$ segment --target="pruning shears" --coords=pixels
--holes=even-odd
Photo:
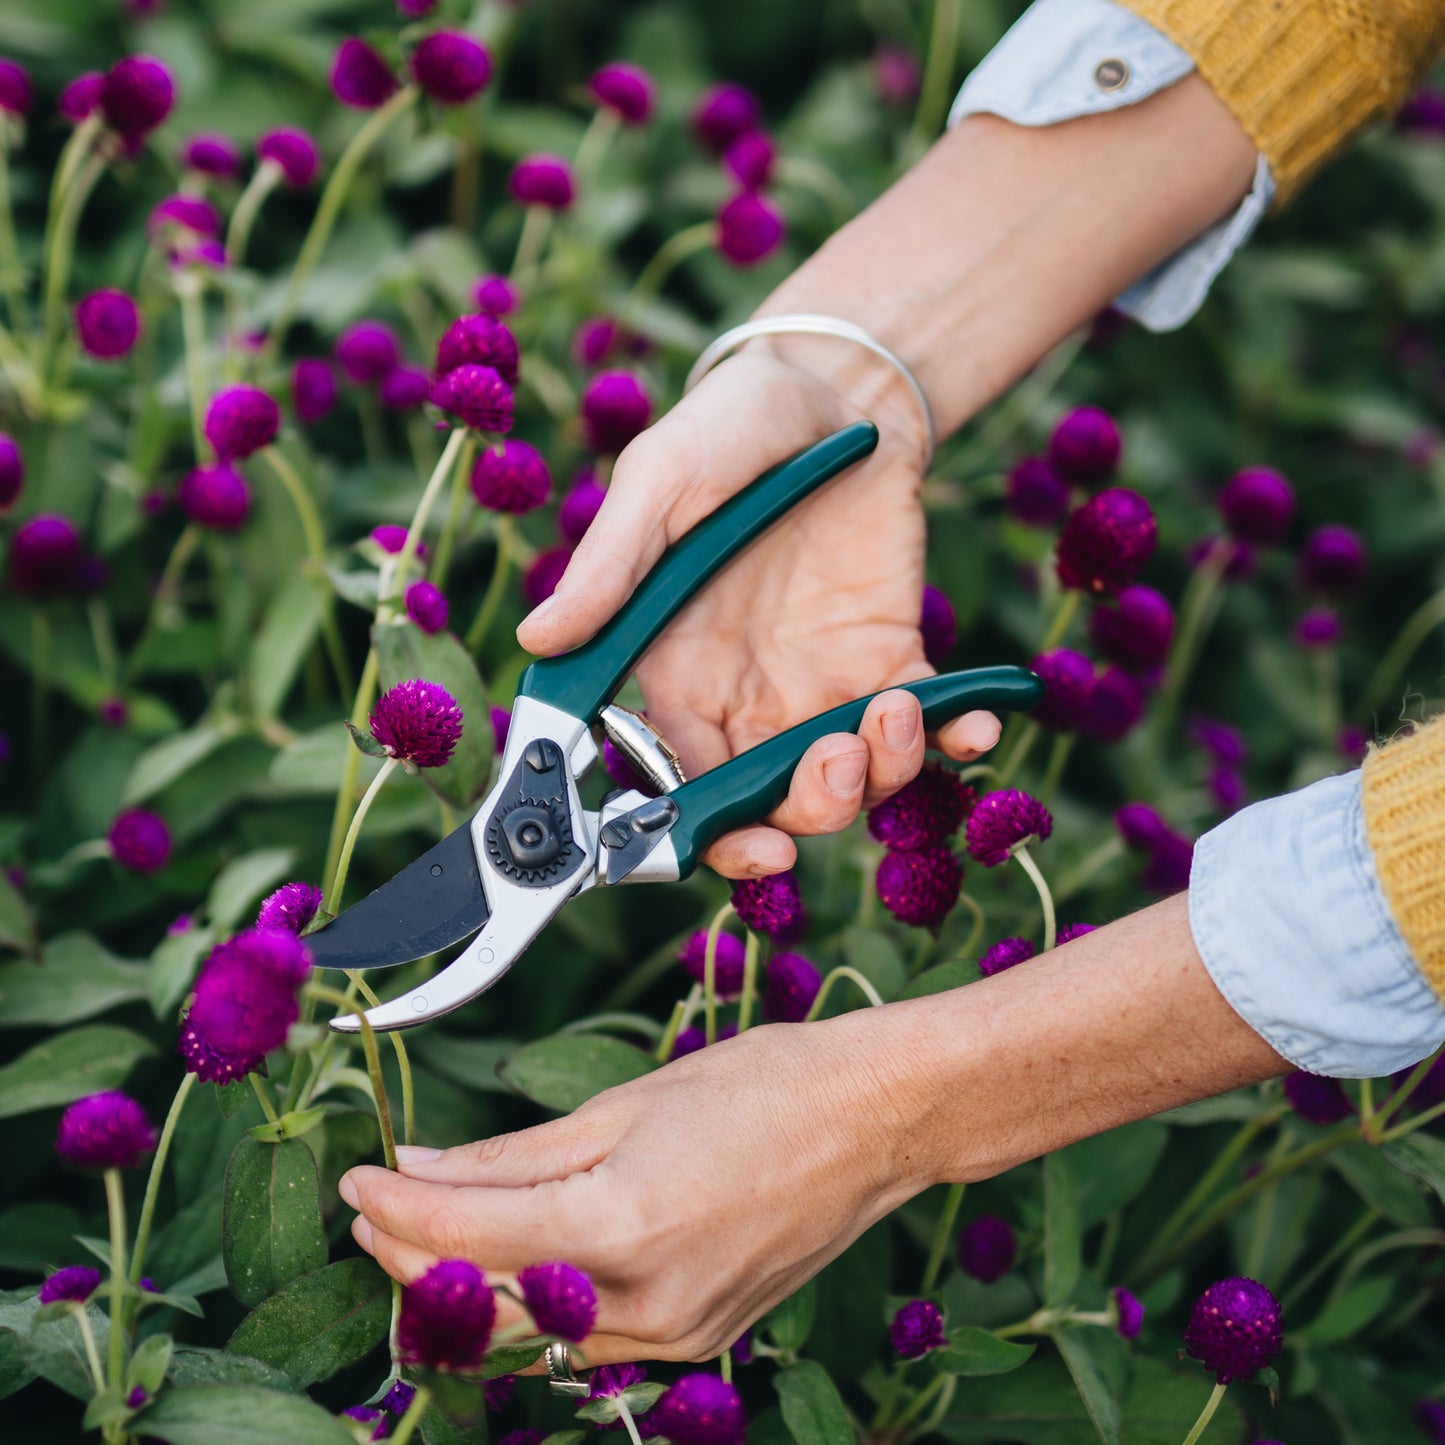
[[[875,449],[879,433],[864,421],[844,428],[764,473],[668,549],[615,617],[587,643],[570,652],[533,663],[520,680],[497,782],[470,820],[306,940],[317,966],[342,969],[382,969],[424,958],[470,938],[464,950],[430,980],[367,1011],[365,1017],[377,1031],[405,1028],[439,1018],[478,996],[500,979],[568,900],[594,887],[687,878],[712,842],[731,829],[762,819],[783,800],[805,749],[824,735],[857,729],[870,698],[861,698],[810,718],[689,782],[674,753],[642,717],[610,702],[639,659],[672,618],[715,573],[799,502]],[[926,728],[934,728],[970,709],[1027,711],[1043,693],[1040,679],[1022,667],[997,666],[931,677],[904,686],[920,700]],[[599,755],[593,729],[598,724],[659,795],[633,790],[612,793],[596,811],[582,807],[577,784]],[[361,1017],[347,1014],[329,1021],[337,1032],[359,1033]]]

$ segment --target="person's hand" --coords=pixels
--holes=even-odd
[[[650,720],[678,751],[692,777],[800,721],[853,698],[928,676],[919,627],[926,529],[919,496],[926,455],[910,400],[885,396],[868,408],[882,433],[877,453],[798,507],[706,587],[660,638],[637,669]],[[619,608],[666,547],[771,465],[861,416],[863,410],[817,376],[782,359],[775,348],[752,344],[723,364],[619,457],[604,505],[579,546],[554,597],[524,622],[517,635],[525,648],[548,655],[580,644]],[[919,706],[909,693],[892,692],[870,705],[858,735],[836,734],[814,744],[798,769],[788,798],[764,826],[740,830],[716,842],[704,859],[725,876],[744,877],[782,871],[794,862],[793,836],[837,831],[917,774],[926,747]],[[998,740],[998,722],[990,713],[973,712],[938,733],[937,746],[959,761],[972,760]]]

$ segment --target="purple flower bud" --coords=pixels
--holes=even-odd
[[[1006,506],[1012,517],[1027,525],[1041,527],[1053,526],[1064,518],[1068,511],[1069,501],[1068,487],[1044,458],[1028,457],[1017,463],[1009,472],[1006,481]]]
[[[0,432],[0,513],[14,504],[23,489],[25,473],[23,454],[14,439],[4,432]]]
[[[378,108],[395,94],[400,84],[393,70],[376,50],[360,38],[349,37],[342,41],[334,56],[329,78],[332,91],[343,104],[356,109],[369,110]]]
[[[571,559],[571,550],[566,545],[541,551],[524,573],[522,579],[522,591],[530,607],[535,608],[554,593]]]
[[[790,870],[761,878],[737,881],[733,885],[731,899],[735,912],[747,928],[779,939],[792,937],[804,918],[804,906],[796,876]]]
[[[616,1365],[599,1367],[592,1372],[588,1400],[615,1399],[633,1386],[646,1382],[646,1370],[636,1363],[622,1363]]]
[[[446,105],[460,105],[469,102],[482,92],[491,77],[492,63],[487,49],[470,35],[455,31],[440,31],[427,36],[418,43],[410,59],[411,73],[422,90],[433,102]]]
[[[135,1099],[119,1091],[104,1091],[78,1100],[67,1107],[59,1120],[55,1148],[62,1159],[78,1167],[94,1169],[128,1169],[137,1167],[145,1155],[155,1148],[156,1134],[143,1108]]]
[[[490,366],[462,365],[448,372],[434,381],[430,399],[438,408],[459,418],[466,426],[496,435],[510,431],[514,418],[514,399],[512,390],[497,370]]]
[[[1219,767],[1211,770],[1206,780],[1206,787],[1217,809],[1225,815],[1229,815],[1239,810],[1247,800],[1247,791],[1243,776],[1231,769]]]
[[[1254,1375],[1277,1357],[1282,1347],[1282,1317],[1279,1302],[1265,1286],[1247,1277],[1231,1277],[1213,1284],[1203,1292],[1194,1305],[1184,1335],[1185,1351],[1217,1376],[1218,1383],[1225,1385]]]
[[[771,178],[778,152],[776,144],[764,132],[758,131],[742,135],[729,146],[723,158],[724,167],[746,191],[753,192],[765,187]]]
[[[129,720],[129,708],[124,698],[116,696],[105,697],[97,706],[96,715],[103,726],[115,729],[125,728]]]
[[[580,365],[590,368],[600,365],[616,351],[623,335],[622,328],[615,319],[605,316],[598,316],[587,319],[580,323],[573,337],[572,346],[573,355]]]
[[[1114,594],[1135,582],[1156,548],[1157,522],[1147,501],[1137,493],[1123,488],[1112,488],[1093,497],[1070,514],[1060,535],[1057,552],[1057,570],[1061,585],[1097,594]]]
[[[1044,694],[1031,713],[1031,719],[1046,729],[1063,732],[1081,729],[1088,716],[1095,685],[1094,664],[1081,653],[1067,648],[1059,648],[1033,658],[1030,666],[1044,683]]]
[[[122,867],[139,874],[152,874],[164,868],[171,854],[172,842],[169,827],[158,814],[144,809],[132,809],[120,813],[111,824],[107,838],[113,858]]]
[[[785,239],[786,229],[783,217],[772,205],[755,193],[744,191],[724,203],[717,214],[717,248],[722,257],[735,266],[746,267],[758,264],[778,249]]]
[[[292,373],[292,404],[297,420],[304,425],[316,425],[328,415],[336,403],[338,390],[335,373],[329,362],[321,358],[302,358],[295,363]]]
[[[431,1267],[423,1276],[404,1289],[397,1329],[397,1350],[402,1362],[435,1370],[471,1370],[485,1357],[495,1319],[495,1298],[483,1275],[473,1264],[458,1260],[444,1260]]]
[[[612,111],[630,125],[645,125],[652,117],[655,107],[655,86],[650,74],[640,67],[626,62],[614,62],[600,67],[593,75],[588,85],[589,91],[598,104]]]
[[[683,1376],[667,1390],[648,1414],[647,1434],[664,1436],[673,1445],[742,1445],[746,1437],[747,1420],[740,1396],[732,1385],[712,1373],[694,1373]]]
[[[1219,497],[1219,511],[1229,532],[1239,540],[1261,546],[1275,545],[1283,539],[1294,513],[1295,501],[1294,489],[1284,476],[1271,468],[1259,466],[1242,469],[1226,484]]]
[[[186,141],[181,150],[180,163],[185,169],[218,179],[233,180],[238,176],[241,162],[240,149],[231,138],[222,133],[208,132],[195,135]]]
[[[371,530],[370,537],[385,552],[391,555],[399,555],[404,547],[409,528],[396,524],[382,524]],[[426,559],[428,552],[425,542],[419,542],[416,551],[417,559]]]
[[[740,994],[743,984],[746,952],[744,942],[735,935],[720,931],[717,940],[714,963],[715,991],[721,997],[732,997]],[[679,952],[678,960],[689,975],[699,983],[704,983],[708,932],[700,929],[690,935]]]
[[[167,936],[179,936],[190,932],[196,926],[192,914],[184,913],[176,916],[168,926],[167,931]]]
[[[256,143],[256,153],[261,162],[277,166],[285,183],[291,189],[300,190],[308,188],[315,180],[320,168],[320,150],[315,140],[308,132],[292,127],[281,127],[263,134]]]
[[[1060,420],[1050,437],[1047,449],[1047,460],[1059,477],[1069,484],[1090,487],[1099,485],[1117,470],[1122,448],[1122,435],[1110,413],[1096,407],[1086,406],[1074,409]]]
[[[1194,845],[1192,840],[1170,830],[1156,843],[1140,876],[1141,887],[1158,896],[1168,896],[1186,889],[1189,885]]]
[[[40,1287],[38,1301],[42,1306],[64,1301],[85,1304],[102,1284],[100,1271],[87,1266],[72,1266],[59,1270],[48,1277]]]
[[[425,371],[417,367],[402,365],[393,369],[381,382],[377,392],[378,401],[385,409],[396,412],[417,411],[425,404],[431,394],[431,380]]]
[[[537,206],[556,211],[566,210],[572,203],[575,193],[574,182],[568,162],[561,156],[549,154],[537,154],[525,158],[518,162],[509,176],[508,189],[514,200],[525,206]]]
[[[1096,930],[1096,925],[1081,922],[1064,925],[1057,930],[1056,944],[1060,946]]]
[[[1255,551],[1249,544],[1226,537],[1204,537],[1186,548],[1184,559],[1189,568],[1196,570],[1207,564],[1214,566],[1222,554],[1225,558],[1222,579],[1231,582],[1248,580],[1257,572],[1258,560]]]
[[[25,116],[33,100],[33,87],[28,73],[22,65],[10,59],[0,58],[0,112],[19,118]]]
[[[493,704],[490,708],[490,718],[493,730],[494,750],[499,755],[504,751],[510,727],[511,717],[511,711]]]
[[[135,301],[123,291],[104,289],[89,294],[78,303],[75,310],[77,332],[82,348],[96,359],[113,360],[126,356],[136,343],[140,332],[140,316]]]
[[[1141,1330],[1145,1315],[1145,1306],[1133,1293],[1121,1287],[1116,1287],[1110,1292],[1117,1320],[1116,1328],[1121,1337],[1130,1340],[1136,1339]]]
[[[406,18],[414,19],[423,17],[436,8],[437,0],[397,0],[397,7],[399,14]]]
[[[76,591],[80,584],[84,555],[79,533],[69,518],[56,514],[41,514],[22,523],[12,535],[9,560],[11,584],[18,593],[34,597],[50,597]]]
[[[595,452],[607,455],[616,455],[647,426],[651,416],[652,401],[640,378],[630,371],[603,371],[593,377],[584,391],[581,404],[582,419],[588,446]]]
[[[488,1411],[498,1411],[510,1402],[515,1393],[516,1376],[508,1374],[496,1377],[484,1382],[483,1391],[485,1405]],[[595,1383],[596,1376],[603,1372],[600,1368],[591,1376]]]
[[[979,959],[980,973],[986,977],[991,977],[1030,959],[1035,956],[1035,946],[1030,940],[1019,937],[1010,937],[1001,940],[989,948]]]
[[[474,287],[472,293],[475,304],[481,313],[497,319],[506,316],[517,310],[521,302],[520,294],[514,284],[504,276],[492,274],[480,278]]]
[[[889,1326],[889,1338],[894,1351],[904,1360],[916,1359],[945,1344],[943,1317],[936,1304],[926,1299],[915,1299],[903,1305],[895,1314]]]
[[[975,799],[975,792],[961,783],[956,773],[939,763],[926,763],[918,775],[893,795],[867,812],[867,826],[870,834],[887,848],[897,850],[914,850],[940,844],[957,832]]]
[[[883,103],[894,109],[906,109],[915,104],[921,88],[922,68],[914,53],[901,45],[886,43],[879,46],[874,55],[872,67],[874,91]]]
[[[57,107],[62,118],[77,126],[101,108],[105,77],[99,70],[79,74],[63,88],[58,98]]]
[[[964,872],[963,866],[947,846],[937,845],[910,851],[888,852],[879,864],[875,884],[878,897],[891,914],[902,922],[919,927],[936,928],[958,902]]]
[[[245,522],[251,506],[250,488],[242,476],[232,467],[225,463],[196,468],[182,479],[179,491],[180,504],[190,520],[206,529],[227,532],[238,530]]]
[[[1103,655],[1132,674],[1145,675],[1164,663],[1173,639],[1175,619],[1173,608],[1165,597],[1154,589],[1137,584],[1120,591],[1116,606],[1095,606],[1089,620],[1090,636]]]
[[[676,1059],[701,1050],[706,1046],[706,1031],[700,1026],[690,1026],[679,1031],[675,1039],[670,1058]],[[729,1038],[735,1037],[737,1032],[736,1023],[718,1028],[715,1042],[722,1042]]]
[[[1343,758],[1356,763],[1362,761],[1368,749],[1371,739],[1370,735],[1364,728],[1348,723],[1340,729],[1335,741],[1336,750]]]
[[[1402,131],[1422,137],[1433,138],[1445,135],[1445,92],[1429,86],[1424,86],[1407,101],[1396,116],[1396,126]]]
[[[600,510],[606,495],[605,489],[596,482],[594,473],[589,470],[578,474],[570,491],[564,496],[558,510],[557,519],[558,529],[564,540],[575,546],[583,537]]]
[[[1292,630],[1293,640],[1297,646],[1309,649],[1327,649],[1338,644],[1344,632],[1343,623],[1338,613],[1331,608],[1319,607],[1307,611],[1296,620]]]
[[[957,1257],[960,1268],[969,1276],[985,1284],[995,1283],[1010,1271],[1017,1255],[1017,1241],[1010,1223],[997,1215],[983,1215],[971,1221],[960,1230],[957,1248]]]
[[[129,143],[135,145],[164,122],[174,105],[175,87],[170,71],[162,62],[152,57],[141,55],[124,57],[106,72],[101,85],[100,104],[108,123]]]
[[[1116,742],[1122,740],[1142,719],[1145,709],[1145,694],[1140,682],[1118,667],[1110,667],[1097,678],[1081,730],[1088,736],[1100,742]]]
[[[180,243],[198,238],[214,239],[220,235],[222,224],[220,214],[211,203],[198,196],[179,194],[163,199],[151,210],[147,228],[150,239],[157,244]]]
[[[259,930],[279,930],[299,937],[317,914],[323,899],[322,890],[302,880],[285,884],[264,899],[260,906],[255,926]]]
[[[1242,734],[1235,728],[1227,724],[1201,716],[1191,720],[1188,730],[1189,739],[1210,754],[1213,760],[1222,767],[1241,768],[1247,759],[1247,748]]]
[[[581,1343],[591,1331],[596,1320],[597,1300],[593,1285],[586,1274],[568,1263],[554,1261],[524,1268],[517,1273],[517,1284],[539,1333],[575,1343]]]
[[[761,108],[755,96],[742,86],[734,83],[720,83],[705,90],[692,110],[690,122],[695,136],[705,148],[720,156],[741,136],[758,129],[761,123]]]
[[[1318,1075],[1297,1069],[1283,1080],[1283,1091],[1286,1099],[1296,1114],[1307,1122],[1324,1126],[1337,1124],[1355,1113],[1354,1105],[1338,1079]]]
[[[1347,527],[1336,525],[1325,525],[1316,529],[1308,536],[1299,556],[1299,571],[1302,582],[1310,589],[1329,594],[1352,590],[1363,584],[1368,568],[1368,555],[1363,540],[1358,533]]]
[[[482,450],[474,467],[470,483],[474,497],[479,506],[514,515],[523,515],[542,505],[551,493],[551,477],[544,458],[530,443],[510,438],[498,447]]]
[[[349,327],[339,337],[334,348],[334,356],[349,381],[358,386],[372,385],[380,382],[400,364],[402,352],[400,340],[393,328],[379,321],[364,320]]]
[[[381,1410],[365,1405],[354,1405],[341,1411],[342,1417],[358,1421],[363,1424],[373,1424],[379,1421],[384,1422],[368,1437],[373,1440],[386,1438],[389,1422]]]
[[[614,785],[625,791],[636,791],[651,796],[656,794],[657,788],[641,775],[629,760],[615,745],[610,738],[604,738],[602,755],[604,768]]]
[[[462,733],[463,712],[451,695],[440,685],[420,679],[408,679],[393,686],[376,701],[369,718],[371,734],[389,755],[420,768],[442,767],[448,762]]]
[[[514,336],[510,329],[489,315],[475,314],[459,318],[450,325],[438,344],[436,362],[437,374],[444,375],[465,364],[486,366],[495,369],[511,387],[516,385],[519,372],[519,350]]]
[[[926,583],[923,590],[920,623],[925,658],[933,667],[940,667],[956,645],[958,632],[955,611],[949,597],[936,587]]]
[[[405,594],[405,608],[409,618],[424,634],[433,635],[442,631],[446,626],[449,613],[449,604],[443,593],[433,584],[425,580],[417,580],[409,585]]]
[[[1047,808],[1027,793],[1014,789],[1003,789],[984,795],[976,804],[967,824],[965,837],[968,854],[985,867],[994,867],[1006,862],[1016,848],[1034,841],[1045,841],[1052,833],[1053,819]]]
[[[799,954],[784,952],[775,955],[768,964],[762,1004],[763,1015],[769,1022],[794,1023],[805,1021],[822,986],[822,974],[809,960]]]
[[[382,1409],[398,1418],[404,1416],[413,1403],[416,1393],[416,1387],[405,1380],[397,1379],[392,1384],[381,1402]]]
[[[204,433],[222,463],[243,459],[272,443],[278,433],[281,419],[278,405],[269,394],[253,386],[235,385],[223,389],[210,400],[204,420]]]

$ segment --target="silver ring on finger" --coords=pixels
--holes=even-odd
[[[570,1354],[566,1344],[560,1341],[554,1341],[546,1347],[544,1354],[551,1392],[556,1395],[578,1398],[588,1397],[591,1388],[588,1380],[578,1378],[573,1371]]]

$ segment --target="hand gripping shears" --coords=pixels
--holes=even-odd
[[[667,550],[621,611],[584,646],[530,665],[520,682],[497,781],[472,818],[387,882],[306,939],[319,967],[351,969],[387,968],[429,956],[472,937],[462,953],[428,981],[367,1011],[366,1019],[378,1031],[404,1028],[440,1017],[483,993],[507,971],[568,900],[594,886],[679,880],[690,874],[709,845],[728,830],[762,819],[783,800],[803,752],[823,735],[857,729],[870,698],[858,699],[809,719],[688,782],[675,756],[644,720],[610,701],[649,645],[706,581],[796,504],[875,449],[879,433],[870,423],[856,423],[809,447],[755,480]],[[1026,710],[1038,702],[1043,684],[1024,667],[998,666],[927,678],[904,685],[921,703],[926,728],[934,728],[969,709]],[[660,794],[652,798],[637,789],[611,794],[597,811],[583,808],[577,783],[598,756],[593,729],[597,723]],[[358,1015],[332,1018],[331,1028],[353,1034],[362,1028]]]

